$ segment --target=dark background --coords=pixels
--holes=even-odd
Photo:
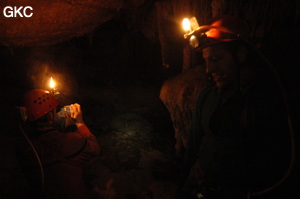
[[[92,32],[60,42],[47,45],[13,46],[0,46],[1,111],[0,174],[0,198],[27,198],[27,183],[19,167],[15,152],[18,143],[25,141],[18,127],[19,115],[16,107],[20,106],[22,94],[32,88],[40,88],[47,89],[47,83],[51,75],[57,81],[60,94],[58,98],[63,106],[74,102],[81,103],[85,122],[97,137],[102,150],[96,164],[87,171],[86,180],[88,184],[90,198],[174,198],[178,176],[178,169],[177,158],[174,152],[175,138],[169,112],[159,98],[160,89],[164,81],[181,73],[183,62],[183,50],[184,44],[182,34],[174,21],[178,8],[173,1],[171,12],[166,11],[164,16],[152,14],[154,3],[171,1],[152,1],[140,7],[142,11],[148,10],[148,16],[154,20],[164,19],[164,21],[156,21],[154,26],[147,26],[151,31],[151,38],[140,21],[134,23],[129,19],[128,9],[121,10],[116,17],[100,24]],[[272,64],[283,84],[289,104],[297,145],[298,141],[299,124],[298,119],[299,113],[298,104],[300,99],[299,90],[299,12],[293,12],[282,8],[278,15],[284,13],[286,18],[274,15],[281,8],[276,7],[276,1],[267,1],[274,7],[272,12],[266,8],[265,13],[273,13],[273,18],[269,18],[269,24],[276,24],[265,29],[257,40],[261,46],[261,50]],[[297,188],[299,168],[297,159],[295,170],[287,182],[270,196],[272,197],[297,198]],[[236,10],[245,10],[246,6],[264,10],[261,5],[255,1],[246,1],[241,7],[235,6]],[[246,19],[251,22],[264,23],[254,14]],[[212,12],[197,7],[206,18],[213,16]],[[234,9],[223,7],[222,13],[234,13]],[[134,12],[136,16],[145,16],[137,8]],[[197,11],[194,7],[186,13],[192,13]],[[240,16],[246,16],[245,12],[235,13]],[[204,5],[210,5],[211,1],[207,1]],[[226,2],[234,4],[234,0]],[[189,1],[192,5],[196,1]]]

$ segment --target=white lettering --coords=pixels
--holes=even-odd
[[[17,13],[18,15],[19,13],[20,17],[23,17],[22,13],[19,11],[24,7],[22,6],[17,9],[17,7],[14,7],[14,17],[17,17]]]
[[[7,6],[6,6],[3,11],[4,16],[8,18],[13,17],[23,17],[23,15],[28,18],[31,17],[32,17],[33,13],[33,8],[30,6],[26,6],[23,10],[23,6],[18,7],[14,6],[15,7]],[[28,11],[29,14],[27,14],[27,11],[28,9],[32,12]]]
[[[10,6],[6,6],[3,11],[4,16],[8,18],[11,17],[15,16],[14,15],[13,8]],[[5,10],[10,9],[7,11]]]
[[[26,6],[24,9],[23,13],[25,17],[29,18],[30,17],[33,15],[33,12],[30,13],[29,15],[26,14],[26,10],[29,9],[32,11],[32,10],[34,9],[30,6]]]

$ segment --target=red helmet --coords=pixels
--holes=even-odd
[[[191,46],[196,50],[200,50],[200,51],[204,48],[218,43],[239,40],[249,40],[250,36],[250,32],[249,28],[245,22],[234,16],[225,15],[220,17],[216,18],[208,25],[201,26],[196,30],[189,34],[187,38],[188,38]]]
[[[57,100],[54,96],[53,94],[46,90],[40,89],[33,89],[26,93],[23,99],[24,101],[24,105],[26,109],[27,115],[27,121],[31,122],[41,117],[55,108],[59,105],[58,101]]]

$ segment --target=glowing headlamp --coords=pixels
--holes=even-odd
[[[182,24],[183,28],[186,33],[191,31],[190,20],[188,18],[184,18],[182,22]]]
[[[190,19],[185,18],[182,23],[183,27],[185,31],[184,38],[188,40],[189,41],[189,45],[193,48],[202,48],[212,44],[240,39],[238,34],[235,33],[224,27],[220,26],[199,26],[197,21],[195,17],[194,17]]]
[[[50,77],[49,86],[50,88],[50,92],[55,95],[56,95],[60,94],[58,90],[56,88],[56,82],[52,79],[54,78]]]
[[[184,18],[182,22],[183,30],[184,28],[185,33],[184,37],[186,38],[186,36],[187,36],[191,33],[195,31],[199,28],[199,25],[196,18],[194,17],[193,17],[189,19],[188,18]]]
[[[55,82],[51,76],[50,78],[49,85],[50,89],[55,89],[55,84],[56,86]]]

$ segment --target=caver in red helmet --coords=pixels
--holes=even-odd
[[[249,40],[250,32],[249,28],[245,22],[234,16],[226,15],[214,19],[213,22],[208,25],[201,26],[196,30],[190,33],[187,38],[189,40],[191,47],[197,50],[201,50],[206,47],[216,44],[224,42],[228,42],[238,40]]]
[[[31,122],[41,117],[47,113],[51,111],[59,105],[58,101],[57,100],[54,96],[53,94],[46,90],[40,89],[33,89],[26,93],[23,99],[24,100],[23,102],[26,109],[27,115],[27,121]]]

